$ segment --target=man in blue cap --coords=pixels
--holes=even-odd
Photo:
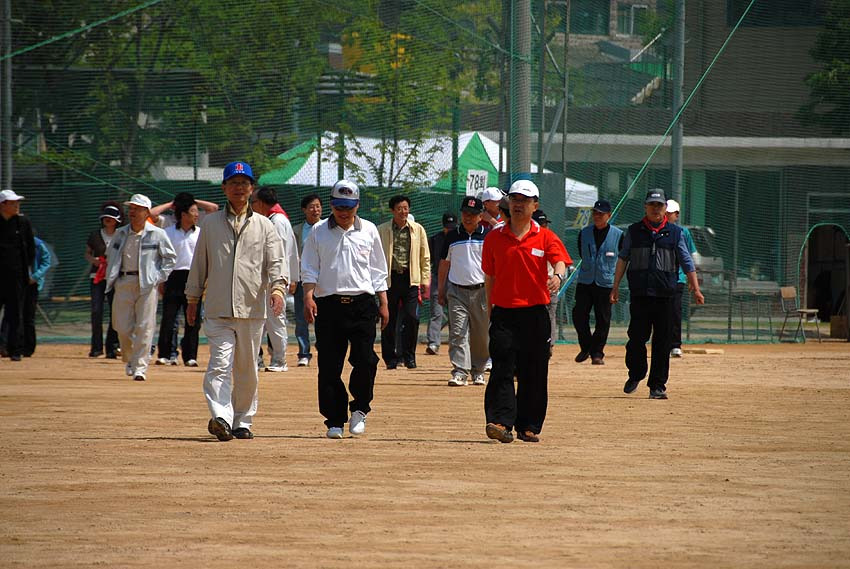
[[[666,384],[668,378],[672,323],[673,300],[678,278],[678,267],[682,267],[697,304],[704,304],[704,298],[699,288],[694,265],[681,228],[669,222],[666,213],[667,203],[665,193],[658,188],[648,191],[645,200],[645,217],[628,228],[619,253],[610,300],[612,304],[618,302],[618,289],[622,278],[627,271],[630,294],[630,320],[625,362],[630,374],[623,388],[626,394],[633,393],[647,374],[646,342],[652,337],[652,360],[648,378],[651,399],[667,399]]]
[[[582,260],[575,293],[575,303],[572,313],[574,324],[581,350],[574,360],[579,363],[584,362],[590,357],[592,365],[604,365],[604,350],[609,332],[611,317],[611,308],[610,297],[618,255],[622,242],[623,230],[609,225],[612,208],[608,200],[599,200],[594,203],[592,214],[593,223],[582,229],[578,236],[578,246]],[[589,320],[591,308],[594,312],[596,325],[591,335]]]
[[[254,213],[249,204],[256,182],[251,168],[246,162],[229,163],[224,170],[222,188],[227,199],[226,207],[204,218],[195,250],[185,290],[188,303],[187,324],[194,325],[198,316],[198,302],[205,293],[205,329],[211,351],[204,381],[204,390],[211,416],[207,430],[220,441],[254,438],[251,428],[258,401],[258,378],[256,360],[268,309],[279,315],[284,307],[284,294],[289,278],[289,267],[284,261],[284,246],[272,222],[262,215]]]

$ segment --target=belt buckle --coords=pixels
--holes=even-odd
[[[340,295],[339,300],[341,304],[349,304],[353,302],[353,297],[349,296],[341,296]]]

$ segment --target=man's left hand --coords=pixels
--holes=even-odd
[[[693,293],[695,299],[697,304],[701,305],[705,303],[705,299],[703,294],[698,290],[694,290]]]
[[[554,275],[549,278],[547,285],[550,293],[558,293],[562,280]]]
[[[283,312],[284,304],[284,299],[279,295],[275,294],[270,296],[270,304],[273,312],[275,316],[279,316]]]

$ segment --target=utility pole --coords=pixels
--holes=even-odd
[[[673,85],[673,114],[674,118],[679,112],[683,103],[685,34],[685,0],[676,0],[675,7]],[[672,129],[671,152],[671,182],[673,199],[682,203],[683,159],[683,129],[681,115]]]
[[[545,86],[546,39],[545,32],[545,26],[546,8],[547,0],[538,0],[539,4],[538,21],[540,47],[539,70],[538,77],[539,87],[538,100],[539,118],[537,142],[537,155],[538,181],[542,183],[542,173],[545,165],[544,146],[544,133],[546,129]]]
[[[514,139],[516,143],[511,145],[510,171],[512,179],[518,173],[530,173],[531,98],[530,94],[531,80],[530,58],[531,46],[531,0],[516,0],[513,4],[514,36],[512,66],[514,71],[511,83],[513,94],[511,104],[511,121],[513,125]]]
[[[563,94],[564,105],[562,119],[562,153],[561,157],[562,167],[562,171],[565,177],[567,176],[567,145],[568,117],[569,75],[568,60],[570,29],[570,0],[566,0],[565,5],[565,12],[564,16],[565,20],[563,64],[562,68],[564,77]]]
[[[12,93],[11,89],[12,79],[12,58],[3,61],[3,66],[2,80],[3,84],[2,93],[2,133],[2,159],[2,189],[7,190],[12,189],[12,130],[11,126],[12,108]],[[11,0],[3,0],[3,20],[2,24],[3,46],[3,55],[11,54]]]

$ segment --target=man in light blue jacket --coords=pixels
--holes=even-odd
[[[591,358],[593,365],[604,365],[604,351],[610,326],[611,312],[610,295],[623,234],[621,229],[608,225],[612,210],[610,202],[606,200],[598,200],[593,207],[593,224],[583,228],[578,237],[578,245],[582,261],[577,281],[573,319],[581,350],[574,360],[579,363]],[[596,325],[592,335],[589,324],[590,309],[594,310]]]
[[[130,223],[117,229],[107,250],[107,292],[115,289],[112,312],[113,326],[118,335],[126,374],[137,381],[144,381],[151,354],[151,347],[156,321],[156,312],[158,301],[157,286],[166,282],[176,262],[176,253],[165,231],[147,222],[152,202],[142,194],[136,194],[123,204],[128,206]]]

